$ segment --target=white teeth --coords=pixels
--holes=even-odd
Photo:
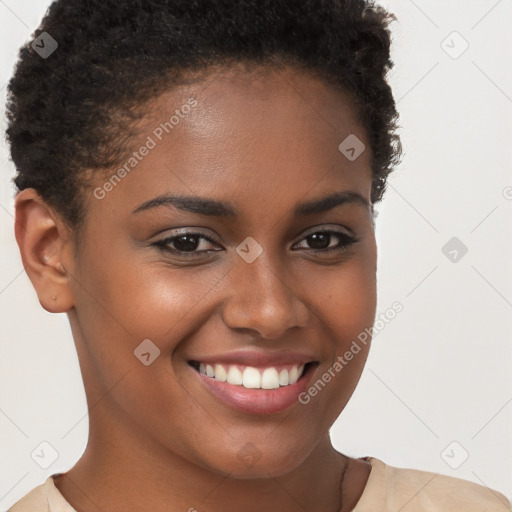
[[[259,372],[256,368],[250,367],[246,367],[243,373],[243,386],[246,388],[261,388],[261,376]]]
[[[299,375],[297,366],[293,366],[289,374],[289,382],[290,384],[294,384],[297,382]]]
[[[296,383],[303,373],[305,365],[294,365],[288,368],[284,368],[279,371],[274,367],[270,367],[263,370],[248,366],[241,371],[237,365],[208,364],[200,363],[199,368],[200,373],[221,382],[226,382],[232,385],[237,385],[252,389],[275,389]]]
[[[242,373],[236,366],[232,366],[228,369],[230,370],[227,372],[227,381],[229,384],[238,385],[242,385],[243,380],[242,377]]]
[[[226,382],[227,380],[227,373],[223,366],[216,363],[215,368],[215,379],[218,380],[222,382]]]
[[[282,386],[289,385],[289,373],[287,369],[282,369],[280,373],[279,374],[279,384]]]
[[[279,388],[279,374],[275,368],[266,368],[261,376],[261,388],[266,389],[274,389]]]

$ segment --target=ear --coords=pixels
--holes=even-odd
[[[24,267],[36,291],[40,303],[45,310],[56,313],[69,311],[74,306],[70,283],[74,254],[70,230],[53,208],[42,199],[35,189],[29,188],[18,193],[15,200],[15,234]]]

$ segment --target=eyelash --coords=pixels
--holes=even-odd
[[[182,251],[170,248],[169,245],[175,240],[184,236],[192,236],[209,242],[213,244],[219,245],[219,243],[213,239],[201,233],[195,232],[182,232],[182,233],[156,241],[152,244],[162,250],[168,252],[189,258],[196,258],[207,252],[216,252],[216,250],[190,251]],[[347,250],[350,246],[359,241],[359,239],[343,232],[329,229],[325,229],[310,233],[298,242],[299,243],[316,234],[327,234],[336,236],[340,242],[337,246],[324,249],[308,249],[316,253],[329,254],[335,252],[342,252]]]

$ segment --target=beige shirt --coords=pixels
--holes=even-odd
[[[511,504],[503,494],[478,484],[449,476],[424,471],[392,467],[373,457],[368,457],[372,467],[366,487],[356,506],[352,512],[494,512],[512,512]],[[43,484],[35,488],[10,508],[7,512],[76,512],[64,498],[54,484],[52,475]]]

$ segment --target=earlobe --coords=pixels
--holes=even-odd
[[[71,257],[69,231],[65,224],[53,208],[44,201],[35,189],[28,188],[18,193],[15,202],[15,234],[24,267],[35,289],[40,303],[44,309],[50,312],[67,312],[74,306],[70,283],[70,276],[67,270],[71,264]]]

